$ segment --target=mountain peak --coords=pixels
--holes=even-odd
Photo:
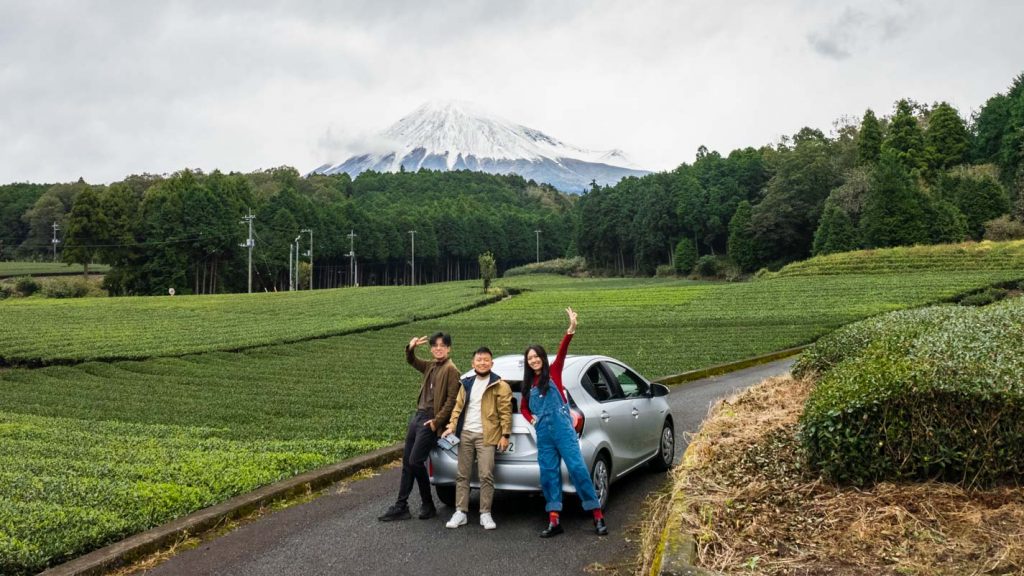
[[[593,179],[601,183],[613,183],[625,175],[639,175],[646,172],[634,168],[621,150],[593,151],[567,144],[536,129],[520,125],[493,114],[472,103],[455,100],[434,100],[425,103],[383,131],[381,135],[389,144],[389,149],[381,153],[357,155],[332,168],[316,170],[322,173],[346,172],[354,177],[364,170],[388,171],[428,169],[441,170],[469,169],[495,173],[515,173],[573,191],[584,190]]]

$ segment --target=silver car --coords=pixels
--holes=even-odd
[[[562,380],[569,398],[574,427],[578,434],[583,458],[591,474],[602,508],[606,504],[611,484],[637,468],[646,464],[661,472],[671,467],[675,449],[673,419],[665,397],[669,391],[664,385],[651,383],[623,363],[610,357],[569,355],[565,360]],[[523,355],[517,354],[495,358],[492,370],[511,385],[513,393],[512,431],[509,450],[496,454],[494,480],[495,490],[524,491],[540,491],[535,430],[520,413],[523,366]],[[438,446],[431,453],[428,469],[439,499],[448,506],[454,506],[457,469],[457,448],[445,449]],[[576,492],[563,462],[561,471],[564,492]],[[471,486],[478,489],[479,482],[474,468]]]

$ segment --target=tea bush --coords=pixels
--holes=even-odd
[[[575,257],[571,258],[562,258],[524,265],[508,269],[504,272],[503,277],[510,277],[529,274],[544,274],[577,275],[585,273],[587,265],[585,258],[581,257]]]
[[[1024,300],[1012,299],[986,308],[940,307],[894,314],[858,323],[822,340],[810,350],[814,359],[801,364],[824,370],[801,419],[801,437],[808,464],[831,480],[859,485],[885,480],[944,480],[972,486],[1024,479],[1024,342]]]

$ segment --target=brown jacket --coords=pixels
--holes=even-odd
[[[424,375],[420,390],[420,397],[427,392],[430,381],[434,377],[434,382],[432,403],[434,414],[435,434],[441,434],[447,425],[460,387],[459,372],[455,365],[448,359],[441,363],[423,360],[417,357],[413,348],[406,346],[406,359],[408,363]]]
[[[486,385],[481,400],[481,418],[483,430],[483,440],[485,445],[497,445],[503,435],[511,435],[512,405],[512,392],[508,384],[492,373],[491,382]],[[467,401],[466,382],[477,377],[471,374],[460,386],[455,405],[451,415],[449,428],[461,431],[460,417]]]

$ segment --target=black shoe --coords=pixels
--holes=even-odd
[[[422,505],[418,516],[419,519],[424,520],[432,518],[437,516],[437,512],[436,508],[432,502],[431,503]]]
[[[595,530],[596,534],[600,536],[606,536],[609,532],[605,520],[602,518],[594,522]]]
[[[377,520],[386,522],[391,521],[411,519],[411,515],[407,506],[403,506],[399,504],[394,504],[381,516],[379,516]]]
[[[560,523],[556,524],[549,524],[545,529],[540,532],[540,538],[547,538],[562,534],[564,530]]]

